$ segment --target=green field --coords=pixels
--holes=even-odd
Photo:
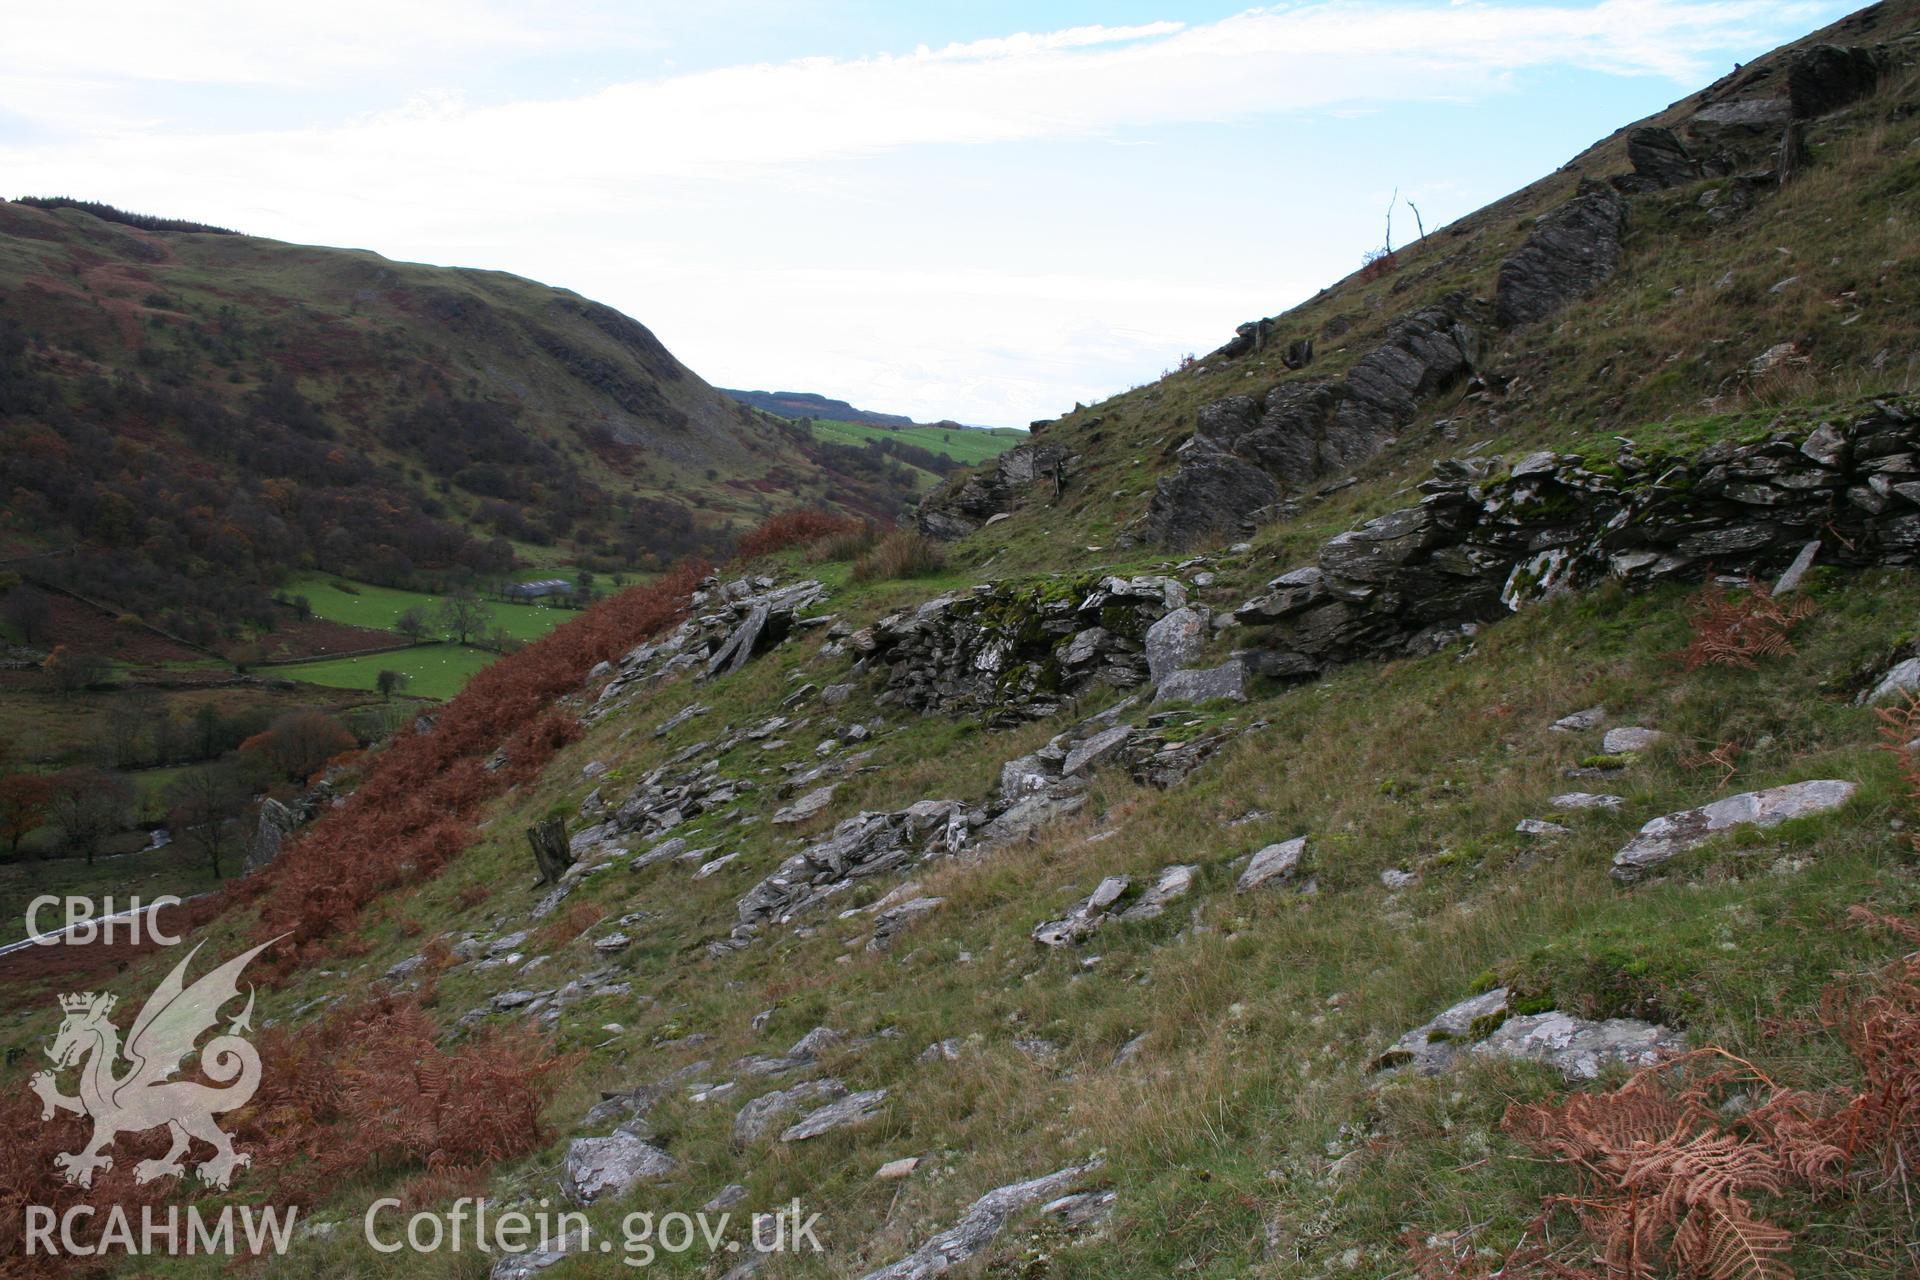
[[[442,700],[455,696],[473,675],[497,658],[491,651],[450,644],[431,644],[400,651],[285,665],[275,668],[273,673],[302,681],[340,688],[374,690],[379,671],[394,670],[406,673],[410,678],[405,694]]]
[[[990,429],[942,428],[927,426],[892,428],[834,420],[814,420],[812,429],[816,437],[834,443],[859,447],[872,440],[890,439],[942,454],[962,464],[970,465],[991,459],[1027,438],[1029,433],[1011,428]]]
[[[343,580],[329,576],[312,576],[293,581],[285,589],[286,596],[306,596],[316,616],[332,621],[391,631],[398,617],[409,608],[419,607],[430,616],[442,601],[440,596],[357,583],[342,584]],[[504,628],[511,637],[524,641],[537,639],[577,614],[572,610],[538,605],[484,601],[496,626]],[[548,577],[557,575],[545,572],[523,577]]]

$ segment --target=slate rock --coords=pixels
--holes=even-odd
[[[1787,73],[1789,98],[1795,118],[1812,118],[1829,113],[1871,94],[1877,87],[1886,65],[1885,55],[1874,49],[1819,44],[1798,52],[1790,60]]]
[[[864,1123],[874,1118],[888,1095],[888,1090],[883,1088],[851,1094],[814,1111],[781,1133],[780,1142],[787,1143],[806,1141],[839,1129]]]
[[[785,1119],[813,1103],[837,1101],[848,1096],[848,1089],[839,1079],[824,1078],[818,1080],[806,1081],[788,1088],[761,1095],[742,1106],[736,1115],[732,1131],[733,1142],[740,1147],[749,1146],[782,1125]]]
[[[1633,1019],[1583,1020],[1555,1010],[1539,1014],[1511,1017],[1470,1050],[1474,1055],[1539,1062],[1559,1070],[1569,1082],[1592,1081],[1610,1064],[1640,1069],[1686,1049],[1685,1037],[1665,1027]]]
[[[1857,789],[1856,783],[1842,780],[1814,780],[1730,796],[1707,805],[1653,819],[1615,855],[1611,875],[1617,881],[1628,884],[1641,879],[1672,858],[1703,844],[1721,832],[1748,825],[1766,830],[1793,819],[1838,808],[1849,801]]]
[[[1102,731],[1074,744],[1068,752],[1060,767],[1061,774],[1068,777],[1084,775],[1125,748],[1133,736],[1134,731],[1130,726],[1120,725]]]
[[[1597,727],[1605,720],[1605,708],[1597,706],[1573,713],[1556,721],[1549,727],[1553,731],[1565,733],[1585,732]]]
[[[1164,913],[1167,906],[1190,893],[1195,883],[1199,868],[1194,864],[1168,866],[1162,870],[1155,882],[1140,898],[1119,915],[1122,921],[1137,921],[1153,919]]]
[[[1158,479],[1150,509],[1150,534],[1154,542],[1177,550],[1222,536],[1237,534],[1255,513],[1279,503],[1282,494],[1274,478],[1252,463],[1224,454],[1208,454],[1184,461],[1173,474]]]
[[[534,1249],[506,1254],[495,1261],[488,1273],[489,1280],[526,1280],[560,1263],[570,1255],[585,1251],[588,1243],[587,1233],[582,1229],[577,1229],[545,1249]]]
[[[1626,202],[1610,186],[1583,178],[1575,196],[1541,218],[1521,248],[1499,265],[1495,303],[1497,323],[1507,328],[1543,320],[1557,313],[1569,302],[1588,293],[1612,277],[1619,265],[1627,214]]]
[[[1920,692],[1920,658],[1908,658],[1891,668],[1862,700],[1866,704],[1878,704],[1892,700],[1904,694]]]
[[[1173,702],[1197,703],[1216,700],[1243,702],[1247,700],[1246,684],[1247,668],[1243,660],[1236,658],[1214,668],[1177,670],[1169,673],[1159,686],[1154,699],[1154,703]]]
[[[834,797],[836,786],[831,783],[806,794],[792,804],[777,811],[771,821],[777,825],[790,825],[805,822],[817,816],[830,805]]]
[[[1509,1006],[1509,991],[1502,986],[1465,1000],[1450,1007],[1426,1023],[1406,1033],[1375,1060],[1373,1069],[1381,1070],[1410,1065],[1422,1075],[1435,1075],[1452,1063],[1466,1045],[1476,1025],[1504,1016]]]
[[[1639,753],[1650,749],[1659,743],[1666,735],[1662,731],[1636,726],[1622,726],[1608,731],[1602,739],[1602,752],[1608,755],[1623,755]]]
[[[1307,841],[1304,836],[1264,847],[1255,853],[1236,883],[1235,893],[1245,893],[1277,879],[1292,879],[1303,862]]]
[[[1206,610],[1189,607],[1175,610],[1153,624],[1146,633],[1145,641],[1150,683],[1157,686],[1176,670],[1189,666],[1203,654],[1209,631],[1209,616]]]
[[[1618,795],[1571,792],[1550,797],[1549,803],[1552,807],[1564,811],[1578,811],[1598,809],[1616,813],[1624,808],[1625,800]]]
[[[563,1169],[562,1185],[567,1194],[579,1203],[590,1204],[608,1196],[619,1196],[640,1183],[664,1178],[674,1170],[676,1163],[667,1153],[634,1135],[619,1131],[607,1137],[575,1139],[569,1146]]]

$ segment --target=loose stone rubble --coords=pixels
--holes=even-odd
[[[640,690],[674,676],[694,672],[707,679],[741,669],[753,657],[782,643],[793,631],[803,612],[823,600],[827,589],[818,581],[804,580],[779,588],[771,577],[720,582],[716,577],[705,580],[689,599],[693,615],[662,638],[638,646],[620,659],[610,680],[600,691],[586,718],[595,721],[626,705]],[[662,725],[663,734],[678,725]],[[702,714],[689,709],[683,716]]]

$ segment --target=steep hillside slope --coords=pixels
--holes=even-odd
[[[1379,260],[1283,315],[1245,324],[1232,342],[1169,377],[1039,425],[1033,450],[923,502],[922,526],[943,537],[974,530],[992,513],[1015,516],[966,542],[961,558],[1003,569],[1046,564],[1060,538],[1115,554],[1133,546],[1223,545],[1274,525],[1310,538],[1334,532],[1435,460],[1471,449],[1610,448],[1616,434],[1648,447],[1763,429],[1777,411],[1915,385],[1920,334],[1920,231],[1910,207],[1920,126],[1902,104],[1912,95],[1914,5],[1877,4],[1732,74],[1586,149],[1552,175]],[[1794,74],[1795,57],[1823,43],[1861,49],[1863,62],[1811,58]],[[1878,91],[1872,105],[1837,108],[1850,94]]]
[[[288,570],[311,566],[400,586],[430,575],[498,573],[519,558],[611,568],[656,568],[690,551],[714,547],[795,495],[867,514],[888,514],[909,487],[901,467],[816,443],[806,433],[738,406],[681,365],[642,325],[594,301],[502,273],[395,263],[368,252],[296,246],[239,235],[132,224],[114,211],[0,202],[0,485],[8,494],[0,557],[69,551],[43,570],[139,614],[174,613],[180,630],[203,633],[264,610],[264,590]]]
[[[851,403],[814,393],[783,391],[774,392],[725,388],[720,388],[723,394],[748,405],[785,418],[820,418],[886,427],[906,427],[916,425],[909,416],[855,408]]]
[[[19,1203],[292,1203],[313,1224],[259,1275],[594,1276],[638,1260],[665,1275],[1111,1277],[1912,1276],[1920,1223],[1906,1186],[1920,1145],[1920,703],[1920,434],[1910,184],[1920,147],[1919,4],[1886,4],[1777,53],[1531,187],[1157,383],[1069,416],[921,505],[920,525],[875,547],[825,516],[774,520],[719,574],[698,565],[615,598],[488,670],[441,712],[332,779],[347,794],[250,880],[173,917],[216,957],[262,943],[263,1097],[235,1126],[257,1161],[227,1192],[135,1184],[125,1158],[82,1193],[52,1163],[86,1137],[78,1118],[42,1127],[23,1080],[0,1107],[21,1141],[0,1164],[0,1259],[18,1257]],[[80,985],[139,1001],[172,957],[77,946],[0,959],[0,1045],[42,1045]],[[404,1219],[473,1193],[503,1208],[574,1213],[541,1248],[381,1253]],[[744,1215],[799,1202],[824,1250],[751,1251]],[[706,1207],[720,1245],[669,1246],[661,1215]],[[173,1259],[165,1274],[211,1274],[225,1262]]]

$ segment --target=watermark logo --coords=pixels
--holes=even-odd
[[[235,1150],[231,1137],[216,1124],[213,1116],[243,1107],[258,1089],[261,1073],[259,1055],[241,1033],[250,1031],[254,997],[249,983],[246,1005],[221,1033],[199,1050],[200,1069],[214,1084],[168,1079],[180,1070],[201,1035],[218,1023],[220,1008],[239,996],[239,978],[246,965],[279,938],[245,952],[187,986],[184,978],[199,944],[162,980],[131,1025],[124,1047],[110,1017],[117,999],[110,994],[87,992],[60,996],[63,1020],[47,1052],[56,1067],[34,1074],[29,1087],[41,1098],[43,1122],[63,1109],[92,1119],[93,1136],[79,1151],[55,1155],[54,1164],[72,1185],[91,1187],[96,1171],[112,1169],[111,1149],[118,1134],[167,1127],[173,1144],[164,1157],[139,1162],[134,1181],[145,1184],[161,1177],[182,1177],[193,1139],[213,1146],[215,1155],[200,1162],[195,1171],[200,1181],[225,1190],[237,1168],[250,1164],[250,1155]],[[56,1072],[79,1067],[76,1096],[61,1094]]]

